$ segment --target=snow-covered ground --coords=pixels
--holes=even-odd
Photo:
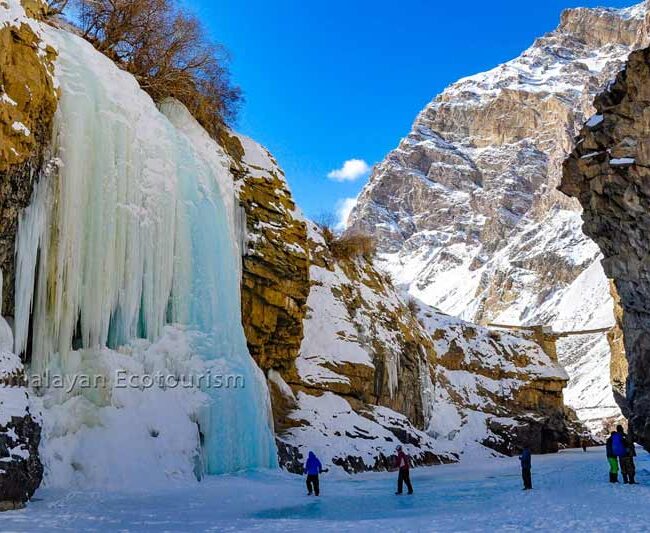
[[[412,471],[415,495],[398,497],[393,495],[395,474],[373,473],[354,476],[323,474],[321,498],[306,497],[302,478],[279,471],[259,472],[236,476],[211,477],[196,487],[172,488],[164,491],[137,493],[74,492],[46,489],[37,492],[35,500],[26,509],[0,514],[0,531],[98,530],[125,531],[240,531],[244,530],[277,531],[317,530],[322,531],[524,531],[535,530],[558,531],[648,531],[650,515],[650,455],[642,451],[637,459],[638,486],[612,485],[607,482],[607,465],[603,448],[593,448],[586,453],[574,449],[555,455],[533,457],[533,492],[522,492],[517,458],[493,459],[478,465],[458,464],[416,469]]]

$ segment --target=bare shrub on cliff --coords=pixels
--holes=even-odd
[[[363,233],[342,233],[335,231],[336,221],[336,216],[330,212],[323,212],[315,218],[315,223],[319,228],[327,246],[335,259],[340,260],[347,260],[362,257],[371,262],[375,256],[376,246],[373,237]]]
[[[419,306],[415,298],[411,296],[409,296],[406,303],[407,307],[413,316],[416,317],[418,316],[419,308]]]
[[[375,241],[371,236],[361,233],[355,233],[351,234],[344,234],[340,236],[336,236],[329,246],[332,253],[335,259],[340,260],[352,259],[362,257],[369,261],[373,260],[376,250]]]
[[[47,12],[48,16],[50,16],[62,14],[67,7],[69,0],[47,0]]]
[[[315,223],[321,231],[324,239],[328,247],[329,248],[336,237],[336,233],[334,229],[336,222],[336,218],[333,213],[329,212],[323,212],[318,215],[315,219]]]
[[[93,44],[98,51],[102,52],[135,76],[143,89],[149,93],[155,101],[159,102],[168,96],[180,100],[208,132],[215,136],[223,125],[234,120],[241,98],[241,90],[232,84],[227,67],[227,55],[225,49],[208,38],[200,21],[180,8],[178,0],[75,0],[76,17],[83,36]]]

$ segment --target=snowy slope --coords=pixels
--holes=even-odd
[[[431,408],[431,368],[424,350],[410,348],[409,343],[419,335],[426,335],[423,331],[407,332],[418,326],[399,295],[385,279],[381,278],[368,261],[362,257],[337,262],[332,256],[322,232],[313,222],[307,222],[312,262],[310,269],[311,288],[307,302],[308,311],[304,323],[304,335],[295,366],[297,376],[286,376],[296,393],[293,397],[294,408],[288,418],[297,425],[280,434],[280,439],[295,448],[304,458],[309,450],[316,451],[327,464],[339,466],[349,471],[389,468],[397,444],[402,444],[418,463],[437,463],[456,459],[449,452],[449,447],[438,443],[422,430]]]
[[[418,464],[488,456],[510,452],[524,440],[537,450],[552,451],[554,446],[571,444],[571,432],[565,419],[561,392],[569,377],[529,336],[487,329],[444,314],[422,303],[406,302],[400,292],[364,258],[334,260],[320,228],[308,222],[312,263],[310,271],[312,286],[309,296],[304,338],[296,363],[297,377],[287,372],[281,386],[293,407],[288,417],[296,425],[280,433],[279,438],[305,456],[309,450],[317,452],[326,464],[339,466],[349,471],[386,468],[397,444],[402,444]],[[550,442],[544,442],[543,433],[553,435]]]
[[[445,441],[451,449],[464,455],[466,460],[487,455],[485,447],[511,454],[524,441],[536,450],[551,451],[538,432],[557,431],[564,445],[569,445],[566,424],[561,415],[557,423],[553,420],[563,411],[562,390],[569,378],[565,371],[530,337],[523,332],[507,332],[474,325],[454,317],[444,315],[420,304],[419,309],[420,322],[431,336],[437,356],[436,376],[431,412],[427,432],[440,441]],[[536,426],[536,422],[542,422],[545,429]]]

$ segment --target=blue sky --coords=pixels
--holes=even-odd
[[[408,131],[418,111],[447,85],[464,76],[480,72],[518,55],[538,36],[557,27],[561,11],[566,7],[606,5],[613,8],[632,5],[635,0],[506,0],[490,2],[483,0],[430,1],[346,0],[184,0],[204,22],[214,38],[230,49],[233,80],[242,87],[246,99],[236,129],[260,141],[274,154],[285,171],[296,200],[306,214],[313,217],[325,212],[333,212],[343,199],[356,196],[366,180],[365,175],[355,181],[337,181],[327,178],[328,173],[341,167],[346,160],[359,159],[371,165],[380,161]]]

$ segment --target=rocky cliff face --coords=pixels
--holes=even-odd
[[[626,399],[626,383],[629,372],[625,349],[623,325],[623,307],[614,282],[610,280],[610,287],[615,309],[615,325],[607,336],[611,352],[610,377],[615,398],[625,416],[629,418],[629,411]]]
[[[8,325],[0,316],[0,460],[2,467],[0,471],[0,511],[19,508],[31,497],[40,484],[43,474],[43,469],[38,452],[41,434],[40,416],[35,412],[26,385],[23,365],[18,357],[11,352],[12,336]]]
[[[511,333],[492,331],[444,315],[420,302],[405,300],[388,276],[379,272],[362,250],[345,257],[335,252],[337,238],[304,218],[295,208],[281,170],[266,149],[242,136],[225,136],[221,141],[231,155],[240,198],[246,213],[247,242],[242,285],[243,320],[251,352],[266,373],[271,394],[281,462],[287,469],[298,472],[307,450],[316,450],[325,461],[351,472],[386,468],[398,442],[407,447],[418,464],[433,464],[454,460],[469,449],[508,452],[524,439],[537,451],[551,451],[570,443],[575,430],[561,400],[567,378],[554,359],[544,352],[537,340]],[[277,328],[264,331],[264,323]]]
[[[239,199],[243,209],[244,248],[242,290],[242,318],[250,352],[263,370],[286,370],[292,368],[303,334],[303,319],[305,315],[305,305],[309,291],[308,252],[306,224],[298,212],[281,170],[269,152],[249,138],[224,132],[220,141],[231,156],[231,169],[236,181]]]
[[[42,41],[37,26],[31,22],[45,14],[44,4],[39,1],[13,2],[8,4],[0,3],[0,269],[4,273],[3,288],[4,299],[0,304],[0,314],[13,315],[14,299],[14,249],[19,213],[29,202],[35,176],[42,167],[44,154],[49,142],[52,121],[57,103],[57,96],[53,79],[53,62],[56,55],[54,50]]]
[[[650,309],[648,305],[650,290],[650,270],[647,265],[650,248],[648,244],[650,193],[647,185],[650,174],[650,146],[647,133],[650,127],[650,48],[632,52],[625,68],[594,102],[596,113],[581,131],[575,149],[565,163],[561,191],[578,199],[583,207],[584,231],[597,242],[604,256],[603,266],[607,275],[614,279],[622,307],[622,329],[624,333],[625,352],[629,366],[624,407],[628,412],[630,428],[646,447],[650,446],[650,342],[648,332],[650,325]],[[620,365],[615,374],[617,381],[621,382],[625,374],[624,365]]]
[[[554,343],[541,332],[499,330],[477,326],[437,312],[426,306],[418,305],[420,321],[433,340],[435,350],[438,355],[433,410],[429,423],[429,433],[454,444],[464,451],[479,444],[509,455],[525,442],[536,453],[554,452],[561,447],[576,445],[577,436],[582,429],[571,410],[565,408],[562,393],[569,378],[557,363]]]
[[[412,333],[415,319],[407,312],[410,322],[398,319],[398,313],[383,314],[389,308],[382,304],[374,307],[384,295],[385,280],[366,262],[347,261],[337,264],[317,227],[304,219],[295,206],[281,170],[269,152],[247,137],[224,135],[221,141],[233,159],[232,168],[237,180],[239,199],[245,211],[246,238],[242,287],[242,319],[251,352],[267,375],[283,464],[290,468],[299,469],[294,463],[300,451],[297,441],[285,437],[295,427],[317,431],[326,414],[306,417],[300,410],[307,404],[324,401],[333,418],[345,418],[357,420],[351,425],[370,424],[373,428],[366,440],[383,439],[384,433],[399,442],[398,433],[405,442],[420,443],[415,461],[431,463],[452,459],[445,454],[436,454],[428,436],[420,430],[425,424],[425,408],[420,388],[421,373],[428,373],[427,361],[420,347],[421,338]],[[391,451],[380,449],[360,455],[353,454],[355,435],[332,431],[326,436],[339,443],[339,453],[330,459],[349,471],[386,467]],[[383,343],[390,338],[399,338],[399,353],[391,352]],[[357,316],[356,306],[371,307],[373,312]],[[380,294],[362,291],[362,278]],[[367,421],[355,411],[373,414]],[[357,335],[363,337],[363,349],[358,343]],[[388,409],[375,412],[382,405]],[[328,278],[324,285],[321,275]],[[372,296],[372,304],[365,300]]]
[[[487,72],[458,81],[433,100],[418,116],[409,135],[374,170],[349,220],[349,232],[362,231],[376,236],[383,253],[383,266],[412,294],[428,304],[468,320],[482,323],[545,324],[561,331],[590,329],[614,324],[607,280],[599,266],[599,250],[580,230],[579,206],[554,190],[560,181],[562,162],[580,125],[592,112],[591,101],[621,67],[629,52],[645,39],[645,5],[624,9],[575,9],[564,12],[558,29],[540,38],[519,57]],[[572,369],[587,366],[579,362],[595,357],[608,367],[608,345],[603,334],[560,349],[560,355]],[[570,387],[573,398],[595,397],[580,388],[596,380],[575,378]],[[614,405],[611,392],[606,400],[599,392],[600,407],[611,409]],[[575,296],[588,285],[591,302]],[[585,407],[584,419],[593,406],[578,403],[575,407]]]
[[[38,452],[41,432],[40,420],[32,404],[25,379],[23,366],[19,358],[13,354],[13,335],[9,326],[2,316],[12,316],[14,311],[15,239],[21,210],[28,205],[37,173],[42,170],[51,133],[51,125],[57,103],[57,95],[53,79],[53,62],[56,55],[54,50],[43,42],[36,20],[45,16],[45,3],[35,0],[0,2],[0,462],[0,510],[19,508],[32,496],[42,479],[43,471]]]
[[[288,416],[300,424],[280,434],[280,439],[304,453],[310,447],[319,446],[325,457],[349,470],[372,468],[383,469],[396,444],[401,442],[419,462],[427,463],[450,460],[472,450],[489,455],[491,449],[507,454],[524,440],[536,451],[552,451],[571,442],[573,430],[564,409],[562,395],[568,377],[536,342],[524,336],[489,330],[452,318],[413,300],[405,301],[389,279],[362,256],[348,259],[335,259],[320,231],[313,224],[310,230],[312,291],[309,298],[304,340],[296,363],[298,374],[282,376],[293,392],[297,408]],[[324,434],[332,446],[323,450],[320,440]],[[394,435],[388,440],[383,438],[387,430]]]

